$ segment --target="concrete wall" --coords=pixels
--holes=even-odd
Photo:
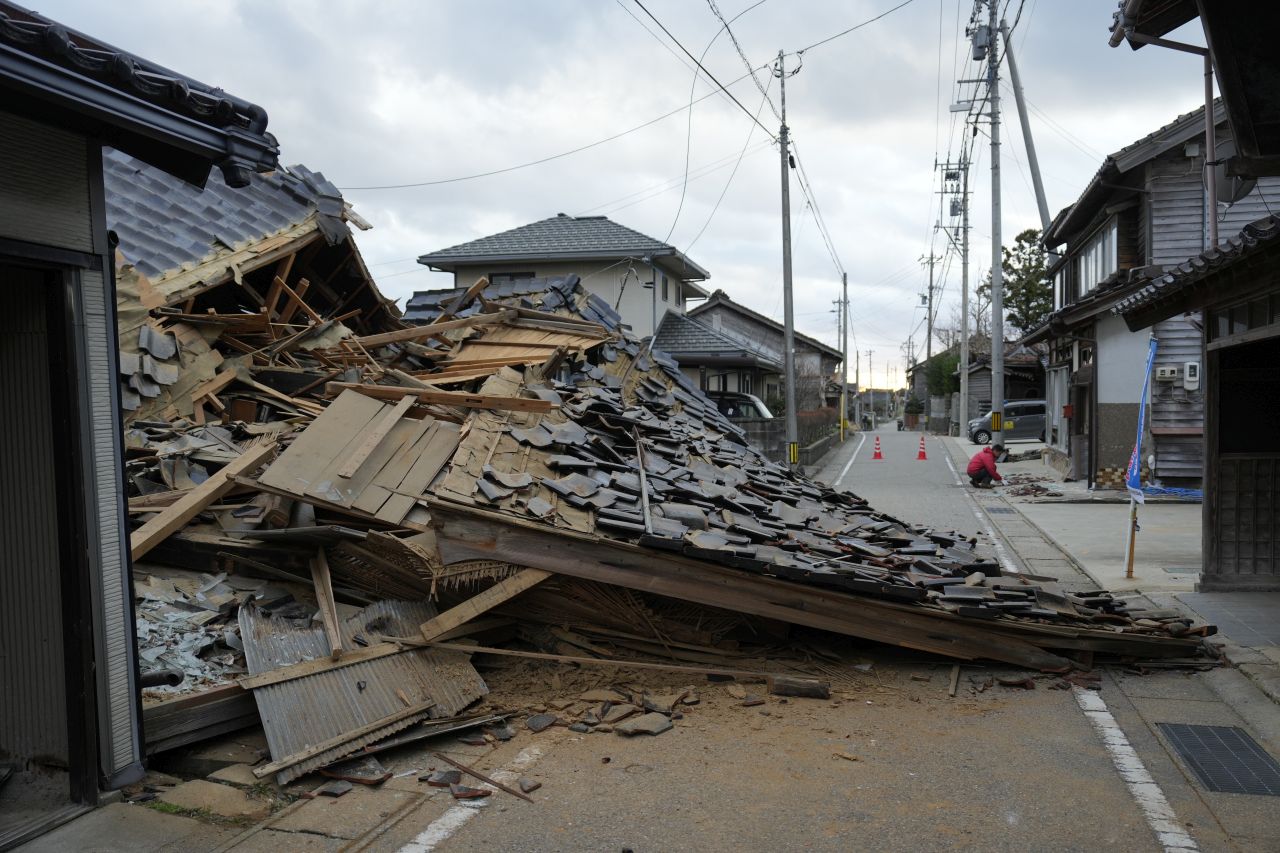
[[[654,294],[652,290],[643,286],[654,277],[649,267],[641,263],[593,260],[587,261],[544,263],[489,264],[460,267],[454,274],[456,287],[468,287],[481,276],[497,273],[532,272],[538,277],[551,277],[575,274],[581,277],[583,286],[616,308],[624,320],[638,336],[644,337],[653,333]],[[684,315],[686,308],[680,280],[658,267],[658,277],[656,310],[659,323],[668,310]],[[662,277],[665,273],[668,279],[667,300],[662,299]]]
[[[1098,404],[1119,403],[1136,403],[1142,385],[1145,368],[1149,335],[1147,331],[1130,332],[1120,317],[1104,315],[1096,322],[1096,370],[1097,400]]]

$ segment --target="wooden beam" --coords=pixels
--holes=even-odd
[[[337,661],[342,657],[344,650],[333,592],[330,572],[323,548],[319,548],[310,561],[310,569],[325,632],[330,649],[331,659]]]
[[[280,314],[279,319],[279,323],[289,323],[291,318],[299,308],[303,307],[302,298],[310,287],[310,282],[307,278],[302,278],[295,289],[294,293],[286,303]]]
[[[541,525],[472,507],[434,499],[427,501],[444,565],[471,559],[498,560],[694,602],[966,660],[985,658],[1048,671],[1064,671],[1073,667],[1071,661],[1037,646],[1031,633],[1024,637],[997,634],[986,625],[915,605],[900,605],[762,576],[666,552],[659,556],[644,547]]]
[[[353,664],[413,650],[403,645],[392,643],[380,643],[372,646],[351,650],[335,661],[329,658],[319,658],[303,661],[251,676],[242,677],[237,683],[243,688],[250,690],[348,666]]]
[[[552,403],[542,399],[511,397],[433,390],[339,382],[328,382],[326,386],[326,396],[336,396],[346,390],[353,390],[376,399],[398,400],[407,394],[415,396],[418,402],[462,407],[525,412],[544,412],[552,410]]]
[[[557,662],[621,668],[644,669],[724,676],[743,679],[764,680],[775,674],[758,671],[625,660],[560,655],[492,647],[475,646],[468,644],[433,641],[416,641],[409,638],[383,637],[387,641],[473,654],[487,654]]]
[[[436,335],[443,331],[475,325],[502,323],[515,317],[515,311],[510,309],[490,314],[478,314],[471,317],[437,322],[384,333],[362,336],[354,339],[360,344],[367,347],[417,340]]]
[[[552,573],[537,569],[525,569],[517,574],[501,581],[462,603],[436,616],[421,625],[424,640],[434,640],[550,577]]]
[[[364,462],[405,414],[418,400],[412,395],[405,395],[390,411],[386,412],[369,433],[367,433],[363,442],[342,465],[336,474],[341,478],[348,479],[354,476]]]
[[[381,728],[391,725],[409,717],[428,711],[438,703],[434,701],[428,701],[418,705],[410,707],[384,718],[340,735],[265,765],[253,768],[253,774],[261,779],[305,761],[315,756],[370,734]]]
[[[314,323],[320,324],[324,320],[302,300],[299,294],[282,279],[277,278],[274,283],[279,285],[280,290],[289,295],[290,299],[286,304],[286,307],[296,302]]]
[[[233,487],[237,476],[254,470],[274,454],[276,443],[272,441],[245,450],[241,456],[208,477],[205,481],[188,492],[133,532],[130,539],[132,558],[138,560],[174,532],[181,528],[206,507],[212,504]]]
[[[453,300],[437,319],[441,321],[446,321],[454,317],[456,313],[470,303],[488,287],[489,281],[486,276],[482,276],[461,294]]]

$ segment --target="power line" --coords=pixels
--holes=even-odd
[[[796,51],[795,55],[799,55],[871,24],[914,2],[914,0],[905,0],[903,2],[874,17],[818,41]]]
[[[494,170],[442,179],[387,185],[338,187],[342,191],[366,191],[426,187],[460,182],[503,174],[561,159],[619,139],[690,109],[694,105],[719,94],[719,90],[713,90],[688,104],[611,136],[559,153],[523,163]],[[746,79],[749,75],[745,74],[731,81],[728,85],[732,86]]]
[[[679,202],[669,230],[664,238],[664,242],[669,242],[679,221],[687,195],[689,161],[691,156],[693,103],[698,75],[696,69],[690,84],[690,108],[686,116],[685,175]],[[701,54],[695,61],[700,69],[701,63],[720,35],[728,30],[729,22],[723,21],[722,26],[708,42]],[[765,0],[758,0],[755,4],[745,9],[731,20],[736,20],[763,3]],[[754,69],[748,66],[747,71],[755,84],[759,85]],[[753,120],[759,125],[758,119],[753,115]]]
[[[754,124],[749,127],[747,137],[731,172],[716,202],[701,229],[685,247],[686,254],[700,238],[709,226],[735,177],[755,130]],[[757,111],[757,117],[768,98],[768,90],[773,79],[771,75],[769,85],[764,89],[761,104]],[[767,147],[771,143],[765,143]]]
[[[817,203],[816,198],[806,172],[798,149],[793,140],[792,145],[795,156],[800,187],[805,196],[838,274],[844,274],[845,270],[836,250],[823,216]]]
[[[778,121],[782,121],[781,116],[768,95],[766,86],[762,85],[755,74],[754,69],[737,39],[730,26],[730,22],[726,20],[716,4],[715,0],[706,0],[712,12],[723,25],[723,29],[729,36],[744,65],[751,74],[752,78],[761,94],[765,98]],[[751,7],[733,18],[735,20],[747,11],[755,7]]]
[[[727,87],[723,84],[703,66],[700,60],[696,59],[666,27],[661,21],[648,10],[640,0],[633,0],[640,9],[645,12],[672,41],[682,51],[689,57],[706,76],[714,82],[725,95],[767,133],[773,138],[772,132],[765,126],[729,91]],[[746,76],[754,76],[754,69]]]
[[[589,215],[597,211],[603,211],[604,215],[623,209],[669,192],[679,187],[685,177],[681,174],[631,193],[601,203],[575,214],[580,216]],[[689,181],[698,180],[735,165],[741,153],[753,154],[773,147],[771,142],[762,140],[753,146],[749,146],[747,152],[734,152],[689,170]]]

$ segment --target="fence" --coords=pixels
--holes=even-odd
[[[810,411],[797,413],[798,438],[801,449],[801,464],[811,464],[824,454],[838,432],[838,410],[833,407]],[[769,459],[780,462],[786,462],[786,420],[783,416],[767,419],[749,419],[735,420],[734,423],[745,431],[748,441],[763,452]]]

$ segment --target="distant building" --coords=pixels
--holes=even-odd
[[[750,347],[694,317],[669,313],[662,318],[654,347],[669,354],[680,363],[681,370],[705,391],[728,391],[752,394],[764,398],[768,387],[778,387],[784,370],[781,361]]]
[[[716,290],[706,301],[687,312],[689,317],[716,332],[736,342],[737,346],[756,354],[772,363],[780,365],[784,363],[783,324],[731,300],[723,290]],[[802,411],[838,405],[839,389],[837,373],[842,361],[842,351],[797,331],[795,335],[795,357],[797,377],[797,408]],[[782,373],[780,369],[776,374],[763,374],[764,388],[758,389],[749,374],[739,374],[753,383],[749,392],[768,400],[779,400],[783,395]],[[713,390],[746,391],[744,387],[733,387],[733,378],[728,378],[729,387]]]
[[[649,336],[666,313],[685,314],[688,301],[706,298],[708,293],[697,283],[709,279],[710,273],[672,246],[600,216],[570,216],[563,214],[419,256],[418,262],[434,269],[453,273],[455,288],[466,288],[484,275],[494,287],[530,279],[578,275],[584,288],[611,305],[638,336]],[[413,319],[414,302],[409,301],[406,319]]]

